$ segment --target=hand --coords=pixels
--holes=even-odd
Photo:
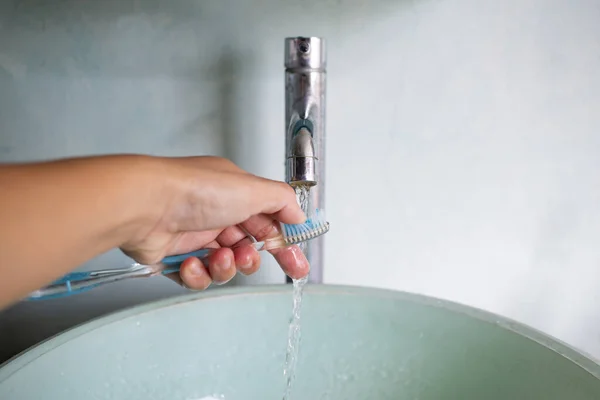
[[[259,241],[279,235],[278,221],[290,224],[303,223],[306,217],[298,205],[294,191],[288,184],[257,177],[244,171],[226,159],[214,157],[192,157],[188,158],[151,158],[151,162],[156,163],[157,178],[166,182],[161,191],[160,199],[153,199],[155,212],[141,222],[134,236],[120,248],[139,263],[149,264],[158,262],[167,255],[180,254],[203,248],[219,249],[211,255],[207,266],[197,258],[189,258],[182,264],[180,274],[171,278],[191,289],[200,290],[206,289],[212,282],[225,283],[234,277],[237,271],[247,275],[256,272],[260,265],[260,258],[246,232]],[[297,245],[270,251],[286,274],[294,279],[306,276],[309,271],[308,261]]]

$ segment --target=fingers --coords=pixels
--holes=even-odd
[[[169,274],[168,277],[181,285],[193,290],[204,290],[209,287],[212,282],[218,285],[227,283],[235,276],[236,272],[233,250],[228,248],[218,248],[213,251],[208,258],[208,267],[199,259],[195,257],[191,257],[187,259],[181,264],[179,274]]]
[[[308,261],[299,247],[295,245],[283,248],[275,249],[270,251],[284,272],[293,279],[298,279],[307,276],[310,269]],[[277,225],[268,215],[260,214],[251,217],[246,221],[242,225],[250,234],[260,241],[267,239],[276,237],[280,235]]]
[[[297,203],[294,189],[286,183],[258,177],[243,170],[230,161],[219,157],[192,157],[178,161],[174,164],[178,169],[170,175],[179,177],[168,192],[179,193],[172,201],[177,207],[170,206],[167,217],[162,218],[169,221],[169,229],[174,232],[189,231],[204,231],[214,229],[219,229],[238,224],[255,214],[270,214],[275,219],[288,224],[304,223],[306,217]]]
[[[203,260],[193,257],[187,259],[181,264],[179,276],[169,275],[169,278],[193,290],[204,290],[213,282],[216,284],[224,284],[231,280],[236,274],[236,269],[233,250],[226,248],[220,248],[218,241],[212,241],[201,247],[214,249],[210,254],[207,259]],[[182,236],[174,248],[174,253],[179,254],[184,253],[198,249],[200,243],[207,237],[205,232],[189,232],[189,235]]]
[[[260,261],[261,263],[260,255],[252,244],[248,244],[237,247],[233,250],[236,264],[238,271],[245,275],[250,275],[256,272],[260,267]]]
[[[204,290],[213,282],[217,284],[223,284],[229,282],[235,275],[237,270],[246,275],[254,274],[260,267],[260,256],[244,230],[237,226],[233,226],[226,229],[214,241],[202,247],[214,249],[207,259],[202,261],[193,257],[186,260],[181,266],[181,270],[179,276],[168,276],[173,280],[193,290]],[[275,249],[270,251],[285,273],[292,278],[298,279],[307,275],[309,271],[308,261],[298,246],[290,246],[285,248]],[[251,235],[260,241],[281,235],[275,221],[268,215],[261,214],[252,217],[242,224],[243,228]],[[176,247],[190,251],[197,248],[192,239],[199,239],[197,233],[191,233],[189,238],[183,237]]]
[[[260,201],[260,211],[254,214],[270,214],[277,220],[287,224],[297,224],[306,222],[306,216],[298,204],[294,189],[289,185],[285,183],[261,178],[257,178],[261,182],[258,194],[254,196],[255,201]]]
[[[259,269],[261,260],[258,252],[253,245],[246,232],[244,232],[239,226],[232,226],[225,229],[216,239],[219,244],[223,247],[228,247],[233,248],[235,263],[238,271],[239,271],[245,275],[249,275],[254,273]]]
[[[193,290],[204,290],[208,288],[213,281],[208,271],[201,261],[198,258],[192,257],[184,261],[181,266],[179,274],[175,273],[168,275],[168,277],[181,285]]]
[[[306,277],[310,271],[310,266],[308,260],[299,246],[294,245],[283,249],[275,250],[276,254],[272,252],[275,258],[285,273],[292,279],[300,279]]]
[[[228,282],[236,275],[236,268],[233,250],[229,248],[220,248],[212,252],[208,259],[208,269],[214,283],[220,285]]]
[[[297,203],[296,196],[294,189],[286,183],[255,176],[240,168],[234,163],[228,159],[217,157],[204,157],[203,161],[205,166],[219,171],[242,174],[247,182],[255,181],[256,188],[257,192],[252,196],[259,205],[259,210],[252,214],[272,214],[276,220],[289,224],[296,224],[305,222],[306,216]]]

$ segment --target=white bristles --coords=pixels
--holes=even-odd
[[[315,238],[328,232],[330,225],[324,218],[324,214],[316,210],[313,218],[307,220],[305,223],[292,225],[285,224],[281,224],[282,231],[285,241],[288,245],[304,242]]]

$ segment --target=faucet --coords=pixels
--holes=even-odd
[[[324,192],[325,174],[325,106],[326,72],[326,51],[324,39],[316,37],[291,37],[285,39],[285,115],[286,125],[285,156],[286,182],[295,188],[302,187],[309,188],[309,209],[324,210],[325,200]],[[324,236],[309,241],[306,245],[305,253],[311,266],[308,283],[323,283],[323,244]]]

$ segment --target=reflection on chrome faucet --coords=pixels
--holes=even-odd
[[[310,187],[309,202],[309,209],[324,210],[325,144],[325,98],[326,76],[326,52],[324,39],[315,37],[285,38],[285,77],[286,159],[286,181],[292,186]],[[323,237],[307,242],[306,254],[311,265],[309,283],[322,283]]]

